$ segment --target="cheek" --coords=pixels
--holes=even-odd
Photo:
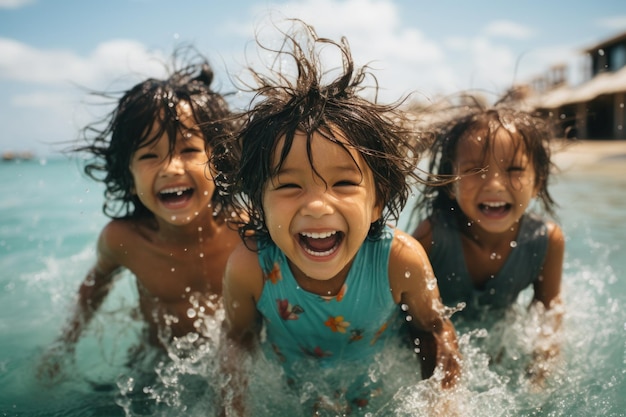
[[[515,190],[522,191],[532,190],[534,195],[536,187],[535,181],[533,176],[527,176],[523,175],[521,176],[516,176],[511,178],[510,181],[512,186]]]

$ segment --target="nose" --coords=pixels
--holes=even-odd
[[[173,155],[168,158],[164,159],[161,170],[161,176],[171,176],[180,175],[184,174],[184,166],[183,162],[180,157],[181,156]]]
[[[481,174],[486,182],[485,186],[491,189],[492,188],[498,190],[506,188],[507,178],[506,173],[496,166],[490,166]]]
[[[316,218],[320,218],[323,216],[328,215],[333,213],[333,209],[330,203],[330,197],[324,188],[319,190],[310,191],[306,193],[301,209],[301,214],[305,216],[310,216]]]

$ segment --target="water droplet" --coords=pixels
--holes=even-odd
[[[411,274],[410,271],[407,270],[404,275],[406,279],[410,278]]]
[[[191,290],[191,288],[190,287],[186,287],[185,290],[185,292],[189,293]]]
[[[412,317],[411,315],[407,315],[405,319],[406,319],[407,323],[408,322],[412,321]]]
[[[200,253],[199,256],[201,258],[205,257],[204,256],[204,253]]]
[[[189,318],[193,318],[196,317],[197,313],[196,312],[193,308],[191,308],[187,310],[187,315]]]
[[[497,254],[495,252],[490,254],[490,259],[492,260],[496,259]]]
[[[437,282],[436,278],[433,277],[433,278],[427,280],[427,289],[432,291],[433,290],[437,287]]]
[[[173,266],[171,269],[171,272],[175,272],[175,268]]]
[[[511,241],[510,243],[510,247],[515,248],[517,246],[517,242],[515,241]]]
[[[408,311],[409,308],[407,304],[401,304],[401,307],[402,311]]]

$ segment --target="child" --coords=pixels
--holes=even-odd
[[[430,266],[420,244],[407,234],[386,225],[387,218],[397,217],[410,192],[409,178],[413,175],[417,163],[409,133],[398,124],[402,117],[396,106],[380,105],[357,96],[368,71],[355,68],[345,38],[340,43],[317,37],[312,27],[302,24],[302,31],[286,35],[285,45],[293,46],[293,51],[279,50],[276,62],[286,63],[282,56],[293,58],[298,79],[290,82],[286,73],[273,72],[277,81],[251,70],[258,83],[257,98],[264,98],[249,110],[239,137],[241,161],[234,173],[222,169],[236,204],[249,219],[239,230],[245,242],[233,251],[227,265],[224,284],[225,325],[229,339],[225,349],[227,373],[233,375],[226,407],[241,412],[245,379],[241,375],[241,353],[251,349],[259,334],[259,321],[264,325],[266,333],[266,353],[280,361],[291,383],[302,383],[308,375],[297,372],[313,362],[313,369],[321,373],[331,368],[350,369],[371,365],[376,354],[398,333],[389,328],[402,307],[411,323],[434,335],[437,346],[437,360],[444,373],[442,384],[447,387],[454,384],[460,369],[455,330],[443,311]],[[365,406],[373,393],[365,388],[370,383],[365,370],[351,386],[333,386],[340,397],[317,402],[314,407],[328,406],[346,412],[350,407]],[[330,46],[338,48],[344,69],[334,81],[324,84],[316,47],[330,53]]]
[[[417,206],[425,218],[412,234],[421,242],[431,261],[443,302],[448,306],[464,303],[463,317],[476,317],[480,312],[506,309],[513,304],[521,291],[532,285],[534,290],[533,302],[558,312],[560,304],[560,290],[564,251],[564,235],[558,225],[527,210],[533,199],[538,198],[547,213],[553,214],[554,202],[548,190],[548,179],[552,164],[550,158],[550,143],[551,131],[546,121],[521,111],[497,106],[486,110],[477,105],[452,122],[447,122],[435,138],[429,170],[445,178],[455,178],[444,186],[427,185]],[[555,347],[550,345],[537,354],[545,358],[553,356]],[[552,330],[559,328],[560,316],[557,312]]]
[[[60,355],[73,351],[75,344],[111,289],[115,277],[124,268],[135,275],[139,296],[139,308],[147,324],[149,341],[156,345],[167,343],[171,338],[204,331],[202,317],[210,317],[219,305],[222,291],[222,277],[228,256],[239,241],[238,233],[229,224],[212,180],[208,158],[215,149],[218,136],[232,132],[234,125],[224,97],[209,88],[214,74],[205,59],[177,68],[179,55],[174,54],[174,67],[166,80],[147,79],[131,88],[120,98],[116,108],[101,122],[86,127],[84,133],[88,144],[74,150],[92,154],[84,169],[88,176],[106,185],[104,213],[113,219],[101,231],[97,245],[97,259],[79,289],[76,308],[56,347],[57,358],[50,354],[40,371],[52,377],[58,371]]]

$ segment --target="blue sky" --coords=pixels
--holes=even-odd
[[[75,140],[81,126],[93,119],[97,111],[90,105],[84,88],[99,90],[127,88],[144,77],[162,75],[162,67],[155,58],[167,57],[179,43],[192,43],[210,59],[216,73],[218,91],[233,91],[227,74],[240,74],[245,55],[249,57],[256,51],[253,41],[255,31],[282,17],[298,17],[313,25],[320,36],[336,39],[347,36],[357,65],[372,63],[383,91],[381,97],[390,101],[414,90],[428,98],[468,89],[483,89],[496,95],[512,84],[527,81],[546,72],[550,66],[562,63],[570,65],[569,77],[572,83],[581,82],[581,50],[626,31],[626,0],[572,1],[527,0],[515,2],[476,0],[471,1],[375,0],[292,0],[288,1],[216,0],[0,0],[0,152],[29,150],[45,157],[63,148],[60,143]]]

